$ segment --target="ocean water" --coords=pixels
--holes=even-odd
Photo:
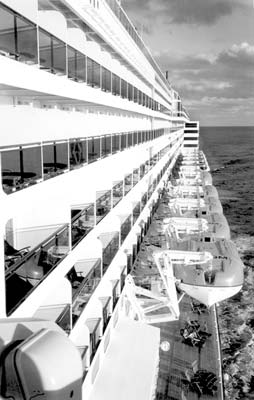
[[[213,184],[217,187],[224,212],[230,226],[232,239],[236,245],[245,266],[245,282],[242,291],[233,298],[221,303],[219,307],[220,332],[221,336],[225,392],[225,398],[230,400],[245,399],[254,399],[254,127],[207,127],[200,130],[200,147],[205,152],[213,177]]]

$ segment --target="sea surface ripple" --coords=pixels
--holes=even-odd
[[[254,146],[254,127],[202,127],[200,133],[200,147],[205,152],[213,177],[213,184],[217,187],[225,215],[229,223],[231,231],[231,236],[237,247],[245,266],[245,279],[243,290],[233,298],[221,303],[218,308],[222,348],[225,394],[226,400],[249,399],[254,399],[254,278]]]

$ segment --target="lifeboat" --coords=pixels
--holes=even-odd
[[[219,242],[204,246],[206,250],[210,248],[213,259],[205,264],[194,266],[177,265],[174,269],[175,276],[180,282],[178,286],[181,290],[200,302],[209,307],[216,303],[231,297],[240,291],[242,287],[244,278],[243,273],[243,264],[239,256],[235,245],[230,241],[221,241]]]

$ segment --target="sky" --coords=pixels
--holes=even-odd
[[[254,126],[254,0],[121,0],[122,5],[125,10],[164,73],[167,69],[169,73],[169,80],[174,89],[178,91],[192,119],[200,120],[202,126]]]

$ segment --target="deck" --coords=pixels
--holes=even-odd
[[[180,320],[160,323],[153,325],[160,328],[161,342],[169,342],[169,349],[160,349],[160,359],[156,395],[156,400],[207,400],[212,399],[223,400],[223,386],[221,378],[221,369],[219,339],[218,335],[216,313],[215,306],[209,310],[204,307],[202,309],[193,307],[193,302],[189,296],[185,295],[181,301],[180,306]],[[147,252],[147,246],[154,244],[164,247],[165,243],[165,236],[158,233],[156,236],[156,225],[160,217],[157,213],[145,237],[139,253],[136,259],[131,273],[133,277],[146,286],[154,280],[158,279],[159,274],[157,269],[151,262],[151,258]],[[202,347],[191,346],[184,343],[183,338],[180,333],[180,329],[185,327],[186,321],[193,321],[197,320],[201,327],[205,326],[207,333],[211,334],[206,340]],[[194,377],[195,371],[206,370],[216,375],[217,379],[216,385],[218,389],[212,394],[201,394],[194,390],[187,378]]]

